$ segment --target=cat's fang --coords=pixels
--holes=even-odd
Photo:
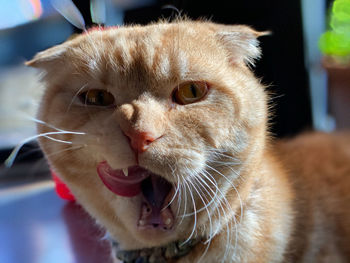
[[[128,176],[128,168],[124,168],[122,169],[125,176]]]
[[[170,225],[172,223],[172,219],[171,218],[167,218],[165,221],[165,225]]]
[[[139,226],[145,226],[146,225],[146,221],[144,220],[139,220]]]

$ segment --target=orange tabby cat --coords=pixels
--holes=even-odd
[[[350,262],[350,137],[345,135],[334,136],[322,134],[306,135],[291,141],[273,143],[267,133],[267,96],[262,85],[254,76],[249,67],[260,54],[257,39],[261,34],[245,26],[228,26],[205,22],[179,21],[172,23],[161,22],[145,26],[131,26],[89,31],[71,40],[42,52],[26,64],[45,70],[44,80],[47,86],[39,112],[39,118],[47,124],[39,124],[38,131],[44,134],[39,141],[51,166],[68,185],[79,202],[110,234],[119,244],[118,258],[127,262]]]

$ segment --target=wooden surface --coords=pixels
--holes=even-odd
[[[52,182],[42,182],[35,185],[30,185],[4,190],[0,190],[0,263],[100,263],[111,263],[109,242],[104,239],[105,232],[97,227],[94,222],[80,206],[72,202],[68,202],[59,198],[54,191]]]

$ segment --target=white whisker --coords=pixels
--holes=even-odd
[[[11,153],[9,157],[5,160],[5,163],[4,163],[6,167],[11,167],[19,151],[23,146],[25,144],[31,141],[40,137],[45,137],[50,135],[63,134],[69,134],[82,135],[86,134],[82,132],[66,131],[57,131],[55,132],[48,132],[32,136],[20,142],[14,149]]]
[[[189,236],[185,241],[180,244],[180,248],[182,246],[191,240],[192,236],[193,236],[196,229],[197,223],[197,215],[198,214],[194,213],[194,222],[191,234]],[[194,198],[192,192],[185,179],[184,183],[187,187],[189,191],[191,198],[194,210],[195,212],[196,210],[196,206]]]
[[[197,214],[202,211],[206,209],[213,203],[215,202],[215,201],[214,197],[208,204],[201,208],[196,211]],[[184,214],[183,216],[190,216],[194,215],[195,212],[191,212],[191,213]],[[217,193],[218,192],[214,193],[213,190],[204,182],[209,189],[213,192],[214,196],[215,198],[215,196]],[[198,179],[197,176],[192,177],[195,179]],[[216,183],[215,186],[216,190],[218,190]]]
[[[58,128],[53,125],[49,124],[48,123],[33,117],[29,116],[27,116],[28,119],[35,122],[46,126],[50,128],[54,129],[58,131],[64,132],[65,130]]]
[[[207,164],[205,165],[210,169],[214,171],[225,179],[232,187],[235,191],[239,200],[240,204],[241,211],[240,212],[241,216],[240,220],[242,220],[243,212],[243,207],[242,200],[239,193],[237,189],[231,181],[224,175],[220,172],[214,168]]]
[[[65,113],[66,115],[69,111],[71,107],[74,102],[75,98],[79,95],[80,92],[86,88],[88,84],[85,84],[76,92],[67,108],[66,113]]]
[[[187,193],[186,186],[185,184],[181,184],[182,188],[183,186],[184,198],[184,210],[183,214],[187,214],[186,213],[187,209]],[[184,217],[182,214],[181,219],[179,224],[181,224],[184,218]],[[185,182],[185,181],[184,177],[182,181]]]
[[[172,204],[175,199],[177,194],[179,193],[180,183],[179,176],[175,174],[175,172],[171,165],[169,165],[169,166],[172,171],[172,176],[176,176],[177,178],[177,185],[176,185],[174,194],[172,198],[169,202],[162,210],[166,209],[168,207]],[[180,197],[179,198],[180,200]]]
[[[237,245],[238,239],[238,235],[237,222],[235,216],[235,214],[233,214],[232,217],[234,222],[235,228],[235,238],[234,253],[235,253]],[[225,222],[227,230],[227,243],[230,244],[231,244],[231,238],[229,229],[231,229],[228,224],[228,221]],[[220,193],[223,198],[224,203],[228,206],[229,211],[233,211],[229,203],[222,192],[218,189]],[[228,246],[227,245],[225,252],[222,262],[224,262],[224,261],[227,256],[229,252],[228,250]],[[226,212],[223,207],[220,201],[219,200],[219,204],[225,215],[226,218]],[[210,176],[214,181],[214,179],[211,174],[206,171],[206,175],[203,176]],[[240,201],[241,214],[243,212],[243,208],[241,200]],[[238,192],[236,188],[234,187],[239,198],[240,199],[239,193]],[[212,237],[210,238],[213,238],[216,234]],[[208,241],[209,240],[205,241],[208,242]]]
[[[67,144],[72,144],[72,142],[71,141],[67,141],[61,140],[48,136],[44,136],[44,137],[53,141]]]
[[[74,146],[62,149],[62,150],[54,152],[47,154],[46,153],[46,157],[48,157],[59,154],[64,153],[62,152],[77,150],[85,147],[88,145],[76,145],[78,146]]]
[[[231,242],[230,229],[232,228],[229,228],[228,221],[225,220],[226,229],[227,229],[226,236],[227,234],[226,241],[227,239],[227,244],[223,258],[222,262],[224,262],[228,252],[229,245]],[[221,213],[219,209],[220,207],[223,213],[224,217],[224,218],[228,218],[227,214],[222,204],[222,201],[218,198],[217,194],[212,198],[216,198],[218,202],[218,207],[216,208],[219,218],[221,218]],[[205,244],[209,245],[214,237],[218,233],[220,229],[218,228],[216,231],[211,233],[208,238],[204,243]],[[219,189],[217,189],[222,197],[223,200],[225,204],[229,207],[231,207],[230,206],[227,200]],[[210,180],[207,175],[202,175],[204,176],[208,179]],[[205,182],[200,176],[201,181],[205,183]],[[211,177],[211,176],[209,173],[208,175]],[[214,194],[213,190],[209,189],[213,192]],[[209,193],[209,192],[207,193],[211,196]],[[216,185],[215,185],[216,187],[218,186]],[[222,218],[221,221],[223,221]]]
[[[209,227],[209,236],[211,236],[213,232],[213,226],[211,217],[210,213],[208,209],[209,205],[213,202],[210,202],[206,205],[202,198],[201,199],[204,205],[205,208],[206,206],[207,215],[208,213]],[[210,246],[211,242],[208,242],[206,246],[206,248],[202,255],[199,259],[198,262],[201,262],[202,259],[206,254]],[[214,193],[214,197],[210,195],[206,188],[204,186],[203,188],[208,194],[212,199],[213,200],[215,200],[215,195]],[[198,180],[198,183],[202,185],[203,186],[200,182],[202,180],[204,180],[200,177],[196,177],[195,175],[194,179]],[[206,200],[208,203],[208,200],[204,194],[203,194],[202,189],[200,186],[199,189],[203,195]],[[198,191],[196,192],[200,195],[198,192]]]

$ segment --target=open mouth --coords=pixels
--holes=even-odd
[[[105,160],[97,165],[97,171],[100,178],[106,187],[115,194],[125,197],[132,197],[141,194],[143,198],[140,209],[140,215],[137,226],[141,229],[152,229],[171,230],[174,224],[174,216],[169,204],[173,197],[174,193],[173,186],[165,179],[139,166],[132,166],[125,169],[121,169],[113,170]]]

